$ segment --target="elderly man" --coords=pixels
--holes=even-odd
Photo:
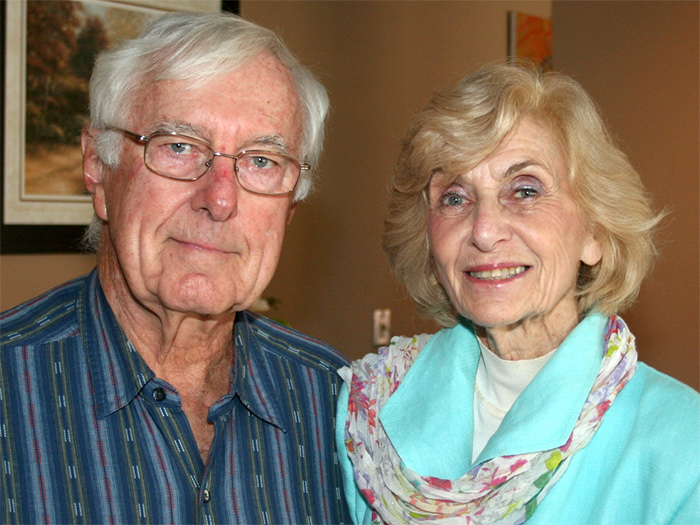
[[[92,274],[63,285],[2,315],[0,364],[0,451],[2,455],[0,514],[1,522],[165,523],[340,523],[347,520],[332,432],[338,382],[335,370],[347,362],[339,353],[317,341],[245,311],[269,283],[277,265],[284,233],[298,201],[310,190],[310,170],[319,155],[328,103],[324,89],[271,32],[231,15],[192,15],[179,13],[160,18],[141,36],[99,56],[91,83],[91,125],[82,135],[84,180],[92,197],[96,219],[88,232],[97,243],[97,269]]]

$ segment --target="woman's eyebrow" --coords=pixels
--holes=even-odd
[[[541,168],[542,164],[533,160],[527,160],[518,162],[511,165],[504,171],[501,178],[505,180],[528,168],[532,166],[537,166]]]

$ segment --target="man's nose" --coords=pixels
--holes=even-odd
[[[473,245],[481,251],[487,252],[492,250],[497,247],[500,242],[510,239],[512,233],[507,212],[499,202],[489,200],[477,203],[472,214],[472,221],[471,241]]]
[[[199,179],[195,182],[199,187],[192,206],[196,211],[201,210],[206,211],[213,221],[224,221],[237,214],[237,205],[240,192],[244,191],[238,182],[234,169],[234,159],[223,157],[213,157],[211,168]]]

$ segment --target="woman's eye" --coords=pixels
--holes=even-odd
[[[463,196],[456,194],[448,194],[443,196],[441,200],[441,205],[449,207],[457,207],[462,205],[465,203],[465,199]]]
[[[522,188],[517,188],[514,192],[515,197],[522,199],[530,198],[535,197],[539,195],[539,191],[532,187],[520,187]]]

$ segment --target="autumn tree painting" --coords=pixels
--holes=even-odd
[[[85,194],[81,168],[80,131],[88,122],[88,96],[90,75],[95,58],[98,53],[120,39],[135,36],[158,13],[141,10],[137,11],[90,2],[61,0],[47,1],[29,0],[27,4],[26,59],[25,162],[24,193],[28,195],[45,195],[72,196]]]

